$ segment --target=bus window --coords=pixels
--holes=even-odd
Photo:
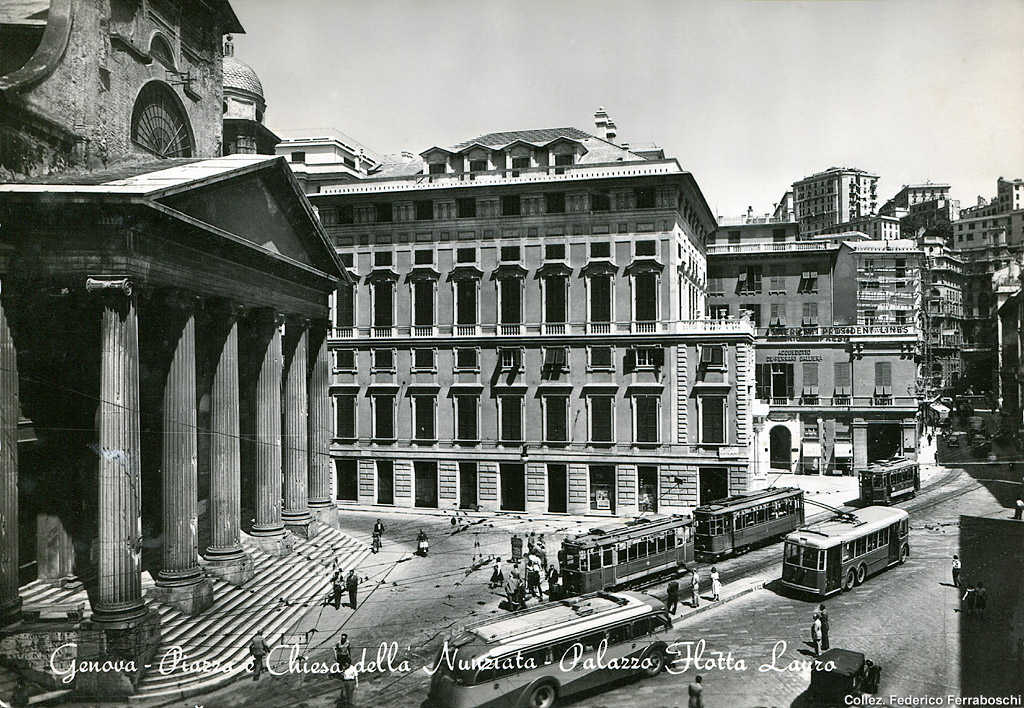
[[[903,518],[900,522],[900,536],[902,537],[908,535],[908,520]]]
[[[599,548],[590,550],[589,556],[590,570],[596,570],[602,568],[601,559],[601,551]]]
[[[627,548],[626,544],[618,544],[616,548],[617,550],[617,564],[623,564],[627,563]]]
[[[659,615],[655,615],[651,618],[652,622],[652,632],[658,632],[666,630],[670,628],[670,623],[668,618]]]
[[[756,509],[755,514],[756,523],[765,523],[767,520],[767,509],[763,506]]]
[[[605,567],[611,567],[614,563],[614,556],[613,549],[610,547],[603,549],[603,563]]]
[[[595,651],[601,643],[607,636],[606,632],[595,632],[585,636],[582,640],[584,651]]]
[[[871,533],[866,537],[867,547],[868,552],[878,549],[878,537],[876,533]]]
[[[859,557],[865,554],[867,550],[867,538],[860,538],[855,541],[855,555]]]
[[[888,546],[889,540],[889,528],[884,528],[879,533],[879,540],[881,546]]]
[[[842,558],[843,562],[851,561],[853,557],[853,549],[851,543],[847,542],[842,544]]]
[[[623,624],[610,629],[609,634],[609,644],[614,645],[628,641],[632,638],[631,625],[627,624]]]
[[[650,617],[645,617],[638,620],[633,623],[633,637],[636,638],[644,636],[650,633]]]
[[[552,663],[553,659],[552,647],[546,647],[529,651],[523,653],[523,667],[531,665],[535,667],[545,666]]]

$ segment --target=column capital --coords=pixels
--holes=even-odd
[[[117,294],[119,291],[127,297],[132,295],[133,291],[133,286],[131,278],[127,276],[115,275],[95,275],[86,277],[86,288],[87,292],[99,292],[107,294]]]

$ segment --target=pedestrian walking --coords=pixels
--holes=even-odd
[[[265,659],[269,651],[269,647],[264,639],[261,631],[258,630],[249,645],[249,652],[253,658],[254,668],[254,675],[253,680],[257,682],[265,667]]]
[[[517,609],[525,609],[527,606],[526,593],[526,582],[524,577],[524,573],[517,564],[515,576],[516,582],[516,603]]]
[[[721,582],[719,573],[716,567],[713,567],[710,574],[712,589],[713,601],[720,601],[721,586]]]
[[[667,597],[666,601],[667,609],[670,615],[674,616],[677,610],[679,599],[679,583],[673,580],[668,583],[667,590]]]
[[[987,591],[984,587],[982,582],[979,581],[976,586],[975,593],[975,605],[978,615],[984,617],[985,611],[987,604]]]
[[[339,568],[332,577],[332,600],[335,609],[340,609],[343,592],[343,585],[342,572]]]
[[[543,595],[541,585],[541,568],[539,559],[535,555],[531,555],[528,559],[526,572],[527,576],[527,590],[530,595],[543,599]]]
[[[359,579],[354,569],[351,569],[346,577],[346,586],[348,591],[350,604],[354,611],[357,607],[357,594],[359,583]]]
[[[547,569],[548,565],[546,551],[546,544],[544,534],[542,533],[537,537],[535,548],[535,555],[537,555],[541,562],[542,568]]]
[[[345,661],[342,667],[342,695],[341,693],[342,705],[346,708],[355,708],[355,692],[358,686],[358,669],[349,661]]]
[[[549,600],[553,600],[562,599],[562,590],[560,582],[560,576],[557,568],[553,565],[547,568],[547,574],[548,592]]]
[[[1022,517],[1024,517],[1024,499],[1018,498],[1016,501],[1016,505],[1014,517],[1015,520],[1022,520]]]
[[[536,546],[536,532],[531,531],[527,538],[527,555],[533,554]]]
[[[829,637],[829,619],[827,611],[824,604],[820,604],[818,613],[821,621],[821,647],[824,652],[830,649]]]
[[[966,588],[961,599],[964,603],[964,610],[965,614],[970,615],[974,614],[975,611],[977,598],[975,588],[965,581]]]
[[[700,584],[699,571],[695,568],[692,572],[691,584],[692,602],[692,606],[695,608],[699,607],[699,590]]]
[[[507,607],[509,611],[516,611],[518,608],[518,583],[515,569],[513,568],[504,574],[503,585],[503,590],[506,596]]]
[[[815,613],[814,616],[811,628],[811,638],[815,657],[820,656],[820,649],[822,626],[821,619],[819,613]]]
[[[690,683],[688,687],[688,708],[704,708],[704,705],[702,697],[702,675],[697,675],[694,682]]]
[[[523,539],[516,534],[514,534],[511,539],[511,563],[517,563],[521,560],[523,552]]]
[[[342,669],[345,661],[351,663],[351,646],[347,634],[342,634],[339,640],[334,647],[335,660]]]
[[[502,586],[503,582],[503,575],[500,560],[495,560],[493,570],[489,582],[488,588],[491,589]]]
[[[380,533],[376,530],[374,530],[372,536],[372,551],[374,554],[378,553],[381,547],[381,537]]]
[[[373,532],[379,534],[382,538],[385,532],[385,528],[380,518],[378,518],[375,523],[373,528]]]
[[[429,550],[429,541],[426,533],[422,530],[420,530],[417,536],[417,553],[423,557],[427,557]]]
[[[952,570],[953,586],[959,588],[960,586],[960,578],[962,565],[958,555],[953,555],[952,566]]]

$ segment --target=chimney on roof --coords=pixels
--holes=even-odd
[[[602,107],[599,107],[594,115],[595,125],[597,130],[598,136],[603,136],[606,130],[608,123],[608,115]]]
[[[606,140],[614,143],[617,134],[617,130],[614,122],[609,119],[607,126],[605,137]]]
[[[225,37],[224,49],[223,53],[225,57],[234,55],[233,36],[229,34]]]
[[[752,218],[753,214],[752,206],[748,206],[747,215],[748,219]]]

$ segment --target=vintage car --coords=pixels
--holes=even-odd
[[[863,692],[872,693],[877,690],[881,669],[865,658],[863,653],[837,648],[833,648],[820,654],[813,664],[808,698],[810,707],[819,708],[829,708],[852,705],[847,697],[860,698]]]

